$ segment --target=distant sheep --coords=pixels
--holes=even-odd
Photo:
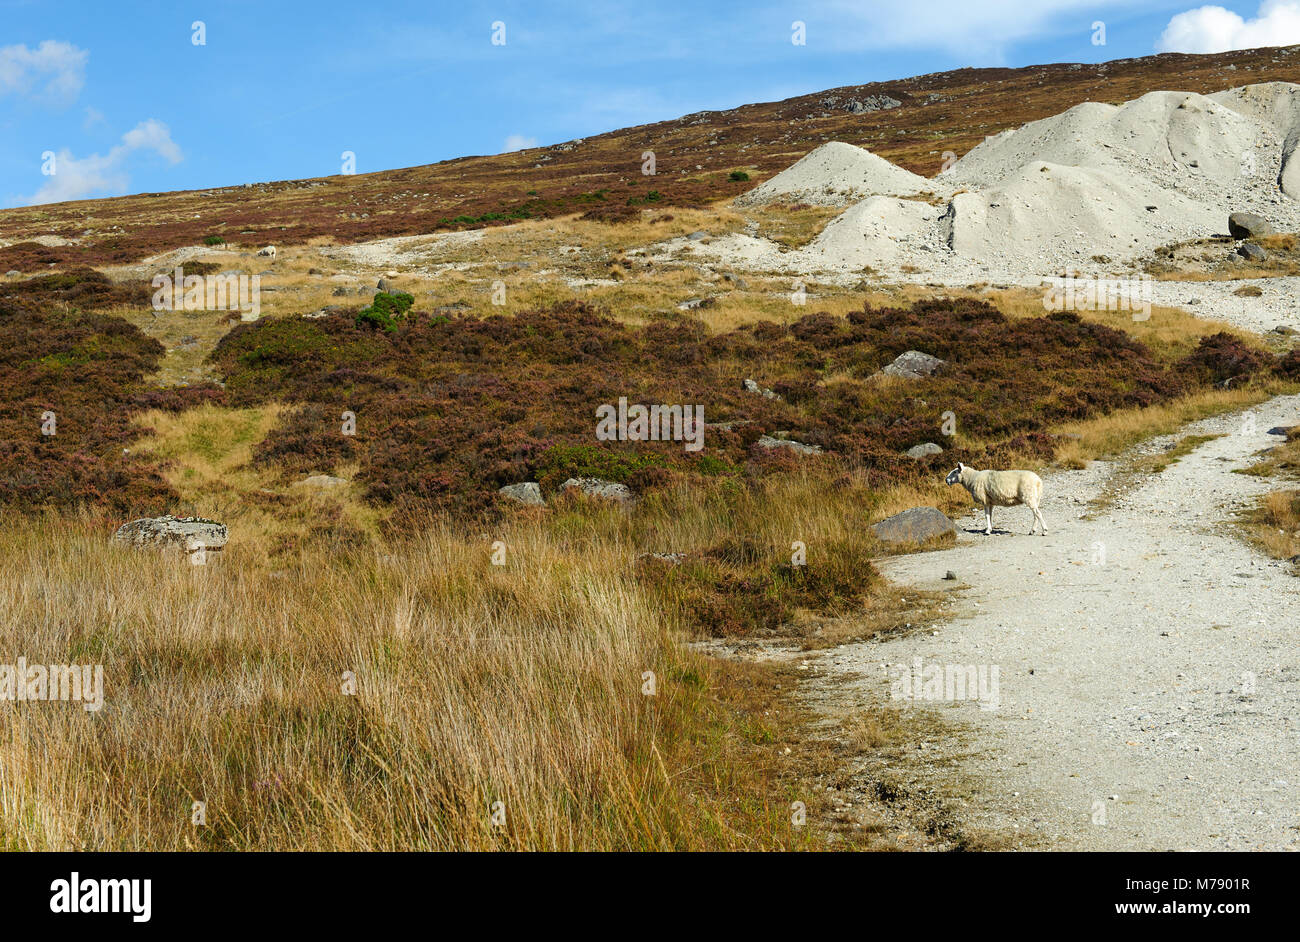
[[[946,483],[950,486],[959,483],[967,489],[976,503],[983,505],[986,515],[986,535],[992,535],[992,510],[994,506],[1014,506],[1022,504],[1029,506],[1035,516],[1029,534],[1034,534],[1035,527],[1041,525],[1042,535],[1046,535],[1045,523],[1039,509],[1043,485],[1038,475],[1030,471],[1016,470],[1001,471],[989,470],[980,471],[959,462],[958,466],[946,476]]]
[[[268,257],[274,260],[277,254],[277,250],[274,244],[261,249],[256,253],[258,257]]]

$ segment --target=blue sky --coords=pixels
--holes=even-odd
[[[344,150],[353,152],[359,173],[566,140],[622,127],[846,85],[972,66],[1103,60],[1146,55],[1172,45],[1192,52],[1300,41],[1300,0],[1227,0],[1211,9],[1187,0],[871,0],[564,2],[408,2],[191,0],[185,2],[0,0],[0,207],[91,196],[196,188],[339,173]],[[793,22],[806,23],[806,45],[791,43]],[[1105,46],[1093,42],[1096,21],[1105,22]],[[504,44],[493,44],[493,23],[504,23]],[[195,21],[202,21],[205,44],[193,43]]]

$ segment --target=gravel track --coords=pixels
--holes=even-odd
[[[827,675],[849,685],[849,699],[913,709],[914,703],[891,696],[899,665],[996,665],[999,669],[999,707],[985,710],[975,702],[939,706],[973,731],[982,751],[962,760],[961,772],[981,785],[966,811],[966,824],[1028,834],[1058,849],[1117,850],[1300,849],[1300,662],[1295,647],[1300,625],[1300,584],[1285,563],[1268,560],[1232,534],[1232,513],[1277,484],[1231,472],[1251,464],[1257,452],[1283,440],[1268,430],[1298,422],[1300,395],[1277,398],[1245,412],[1205,420],[1142,447],[1152,454],[1186,434],[1221,434],[1160,473],[1135,481],[1094,519],[1085,519],[1088,504],[1110,483],[1114,466],[1106,463],[1044,476],[1048,537],[1028,536],[1030,513],[1023,507],[995,510],[995,535],[982,535],[982,510],[960,523],[956,548],[880,561],[881,571],[894,582],[931,590],[960,585],[959,617],[902,638],[843,646],[819,660]],[[948,569],[957,573],[958,583],[942,580]]]

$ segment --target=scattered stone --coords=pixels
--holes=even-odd
[[[780,401],[781,397],[770,389],[763,388],[752,379],[747,378],[742,381],[742,389],[748,392],[760,395],[766,398]]]
[[[899,356],[882,370],[883,374],[913,379],[930,376],[946,365],[946,361],[917,350],[909,350]]]
[[[21,277],[21,272],[15,270],[11,270],[6,273],[6,277]]]
[[[1278,334],[1286,336],[1297,334],[1297,330],[1287,325],[1279,325],[1273,329],[1272,332]]]
[[[691,241],[698,241],[707,238],[710,233],[701,230],[690,233],[685,237]]]
[[[377,291],[387,292],[392,291],[396,286],[387,278],[380,278],[376,285]]]
[[[1250,261],[1266,261],[1269,256],[1266,250],[1256,244],[1248,242],[1244,242],[1236,250],[1239,256]]]
[[[874,95],[863,100],[851,99],[845,103],[844,109],[852,114],[870,113],[885,110],[891,110],[901,106],[902,102],[887,95]]]
[[[208,551],[221,551],[228,541],[228,527],[218,522],[198,517],[177,518],[171,514],[153,518],[139,518],[122,525],[115,533],[113,540],[137,547],[154,546],[166,549],[180,549],[191,552],[201,549]]]
[[[716,299],[711,298],[695,298],[689,299],[677,305],[679,310],[707,309],[713,307],[716,303]]]
[[[912,543],[922,543],[928,540],[955,533],[956,529],[952,521],[936,508],[930,507],[916,507],[876,523],[870,528],[875,536],[884,542],[897,544]]]
[[[535,482],[523,482],[500,487],[498,493],[502,496],[526,505],[545,505],[539,484]]]
[[[570,478],[563,483],[560,491],[566,491],[572,488],[576,488],[585,496],[624,502],[630,501],[633,497],[631,490],[624,484],[608,481],[596,478]]]
[[[337,297],[341,297],[345,296],[349,293],[349,289],[345,286],[341,285],[335,288],[332,292],[332,296]]]
[[[927,442],[908,449],[906,455],[914,459],[921,459],[933,455],[942,453],[943,449],[937,444],[931,442]]]
[[[955,572],[951,570],[945,572],[944,580],[949,581],[957,581],[957,576]]]
[[[773,450],[777,448],[786,448],[800,455],[804,456],[821,454],[824,450],[819,446],[806,444],[792,440],[772,437],[764,435],[757,440],[756,445],[765,450]]]
[[[1275,234],[1275,228],[1263,217],[1253,213],[1239,212],[1230,215],[1228,222],[1229,233],[1235,239],[1245,239]]]

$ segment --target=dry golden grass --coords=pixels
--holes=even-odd
[[[1248,539],[1272,558],[1294,560],[1300,556],[1300,490],[1289,489],[1270,492],[1260,499],[1256,508],[1246,516],[1245,532]]]
[[[94,715],[73,703],[30,702],[7,707],[0,734],[0,846],[13,849],[615,849],[800,848],[819,840],[814,796],[806,795],[782,747],[805,738],[769,681],[742,667],[718,667],[680,647],[670,621],[630,576],[632,548],[614,538],[576,547],[563,535],[522,520],[492,533],[507,546],[504,566],[492,566],[490,543],[439,521],[384,552],[311,547],[279,570],[239,541],[203,567],[176,558],[109,546],[102,522],[50,517],[11,524],[0,544],[0,595],[5,649],[23,653],[30,663],[103,664],[107,705]],[[788,804],[797,798],[810,804],[810,827],[792,827]],[[206,827],[190,822],[194,801],[206,802]],[[655,674],[656,695],[642,693],[647,670]],[[356,694],[344,692],[345,671],[355,674]]]
[[[103,664],[107,706],[94,715],[71,703],[26,703],[7,708],[0,736],[0,846],[17,849],[819,849],[837,825],[809,781],[840,762],[812,730],[813,718],[793,698],[797,677],[775,667],[714,662],[681,646],[687,616],[636,575],[635,555],[650,550],[692,551],[737,534],[784,549],[794,537],[808,542],[810,565],[844,564],[834,549],[860,537],[866,509],[807,477],[773,482],[753,494],[673,492],[647,499],[636,515],[575,504],[474,525],[432,519],[409,537],[385,536],[382,521],[347,488],[307,497],[249,462],[252,450],[279,418],[280,410],[201,407],[180,415],[153,412],[140,419],[153,433],[139,445],[168,462],[166,474],[192,511],[230,523],[231,546],[199,567],[174,556],[116,547],[107,538],[114,521],[53,515],[11,520],[0,543],[0,611],[4,647],[36,663]],[[341,515],[367,531],[362,544],[301,539],[284,549],[281,539],[334,526]],[[907,612],[884,596],[859,631],[881,631]],[[870,827],[836,846],[872,846],[882,828]],[[790,803],[807,804],[809,825],[791,825]],[[283,500],[268,511],[254,496],[276,487]],[[206,827],[190,822],[194,801],[206,802]],[[356,695],[344,692],[344,671],[355,675]],[[494,803],[503,802],[505,825],[493,824]],[[656,693],[643,693],[647,670],[654,673]],[[498,540],[504,565],[491,561]]]

